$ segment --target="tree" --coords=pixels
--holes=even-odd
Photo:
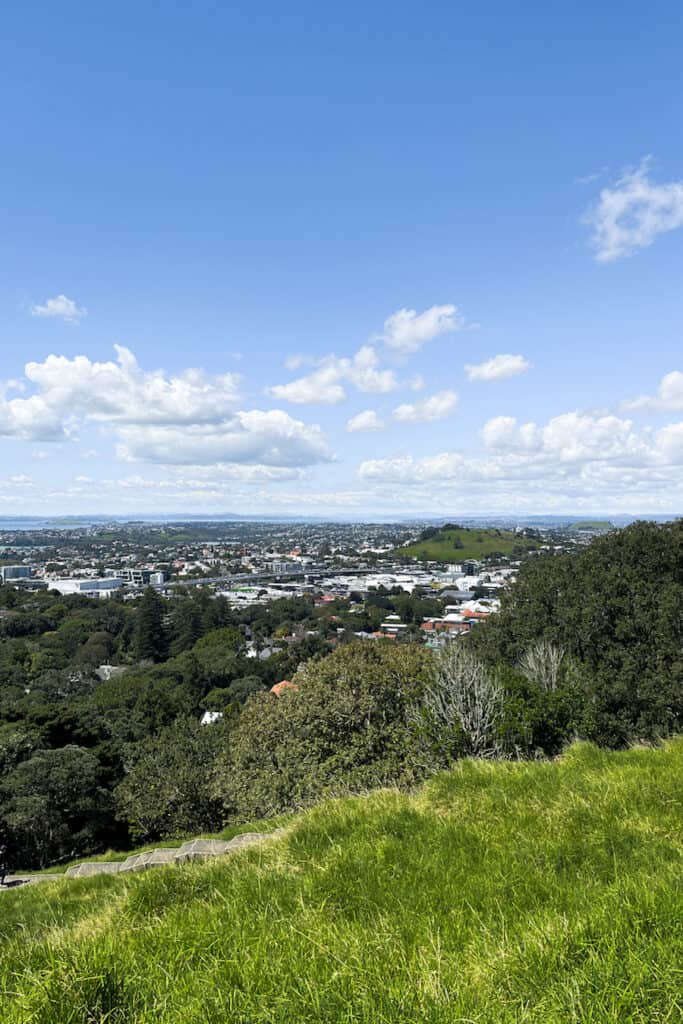
[[[222,822],[221,804],[214,793],[213,780],[217,750],[225,741],[225,730],[220,722],[204,727],[193,718],[180,718],[158,734],[130,747],[126,759],[126,775],[115,792],[118,815],[126,821],[133,836],[144,841],[181,836],[219,828]]]
[[[580,676],[592,717],[586,719],[587,737],[607,746],[621,746],[635,740],[651,740],[683,729],[683,520],[662,524],[640,522],[596,539],[577,555],[546,556],[527,560],[522,566],[516,584],[504,595],[501,611],[476,631],[471,641],[490,664],[517,665],[530,647],[542,640],[565,649]]]
[[[68,859],[91,852],[106,833],[107,824],[111,822],[111,798],[100,783],[100,764],[92,752],[73,744],[56,750],[39,750],[28,759],[21,762],[3,778],[0,788],[1,808],[0,819],[12,848],[14,862],[21,867],[42,867],[49,863]]]
[[[186,598],[180,602],[172,617],[173,640],[171,644],[171,653],[176,655],[192,648],[202,635],[202,612],[196,601]]]
[[[566,659],[566,650],[562,647],[542,638],[532,645],[525,651],[520,659],[519,666],[521,672],[529,681],[534,682],[543,689],[550,692],[555,691],[558,687],[562,670]]]
[[[450,743],[455,751],[458,747],[458,733],[463,738],[465,752],[477,757],[491,757],[500,750],[498,731],[502,721],[503,703],[503,689],[481,659],[461,639],[450,642],[437,653],[433,682],[425,690],[422,700],[422,709],[430,732],[442,749],[447,749]]]
[[[325,659],[307,662],[292,678],[298,689],[286,691],[279,697],[258,694],[248,700],[231,737],[230,746],[219,758],[216,787],[228,814],[241,820],[270,815],[313,802],[324,794],[411,781],[416,777],[416,741],[409,713],[431,676],[431,653],[420,647],[356,644],[343,645]]]
[[[137,609],[133,638],[133,656],[140,661],[162,661],[166,654],[168,645],[164,624],[164,611],[163,600],[153,588],[147,587],[144,592]]]

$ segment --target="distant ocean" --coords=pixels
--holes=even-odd
[[[74,519],[28,518],[24,519],[18,518],[0,518],[0,532],[9,531],[26,531],[50,529],[71,529],[79,527],[86,527],[94,525],[103,520],[91,519]]]

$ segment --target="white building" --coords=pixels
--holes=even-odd
[[[79,594],[83,596],[95,598],[105,598],[110,597],[125,584],[125,580],[118,578],[63,578],[49,581],[48,585],[50,589],[55,590],[64,595],[73,594]]]
[[[387,616],[385,621],[381,623],[380,628],[384,633],[391,636],[395,636],[406,631],[408,628],[407,624],[403,623],[398,615],[394,614],[391,614]]]

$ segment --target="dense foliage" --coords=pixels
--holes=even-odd
[[[274,701],[270,695],[248,701],[218,764],[215,786],[224,803],[227,814],[243,819],[270,816],[290,808],[310,804],[327,793],[368,788],[415,778],[412,756],[415,745],[409,712],[431,679],[430,654],[420,647],[389,647],[365,644],[342,647],[320,662],[309,662],[293,677],[298,689],[286,691]]]
[[[169,735],[177,760],[168,770],[160,759],[158,772],[177,782],[190,774],[179,768],[181,756],[190,761],[191,745],[178,742],[181,734],[189,738],[192,723],[204,748],[195,758],[196,768],[206,763],[213,738],[209,730],[199,731],[198,719],[206,709],[222,711],[229,722],[250,694],[266,689],[295,671],[301,662],[331,650],[326,637],[336,634],[336,626],[323,619],[315,636],[308,636],[303,624],[314,625],[312,601],[287,599],[233,613],[225,600],[201,590],[181,593],[166,601],[149,589],[139,601],[128,603],[115,599],[100,601],[42,591],[31,593],[0,586],[0,839],[7,843],[13,864],[28,867],[57,862],[109,844],[129,844],[131,835],[170,834],[216,823],[215,802],[211,797],[194,802],[185,782],[185,796],[175,796],[161,786],[147,794],[148,807],[141,809],[128,788],[117,789],[129,772],[167,749]],[[247,657],[247,636],[258,651],[276,631],[286,639],[266,657]]]
[[[515,584],[505,596],[502,609],[474,638],[478,650],[492,664],[518,665],[526,649],[542,638],[560,647],[574,663],[574,675],[585,698],[581,732],[603,745],[618,746],[633,740],[651,740],[683,729],[683,519],[670,524],[639,523],[595,540],[579,554],[529,559],[524,563]]]

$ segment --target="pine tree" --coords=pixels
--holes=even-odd
[[[155,590],[150,587],[145,590],[138,606],[133,641],[133,653],[135,658],[140,661],[144,660],[161,661],[166,657],[168,644],[164,623],[164,609],[163,600]]]
[[[196,642],[202,635],[202,614],[195,599],[186,597],[174,614],[172,624],[174,636],[171,648],[172,655],[176,655],[192,648]]]

